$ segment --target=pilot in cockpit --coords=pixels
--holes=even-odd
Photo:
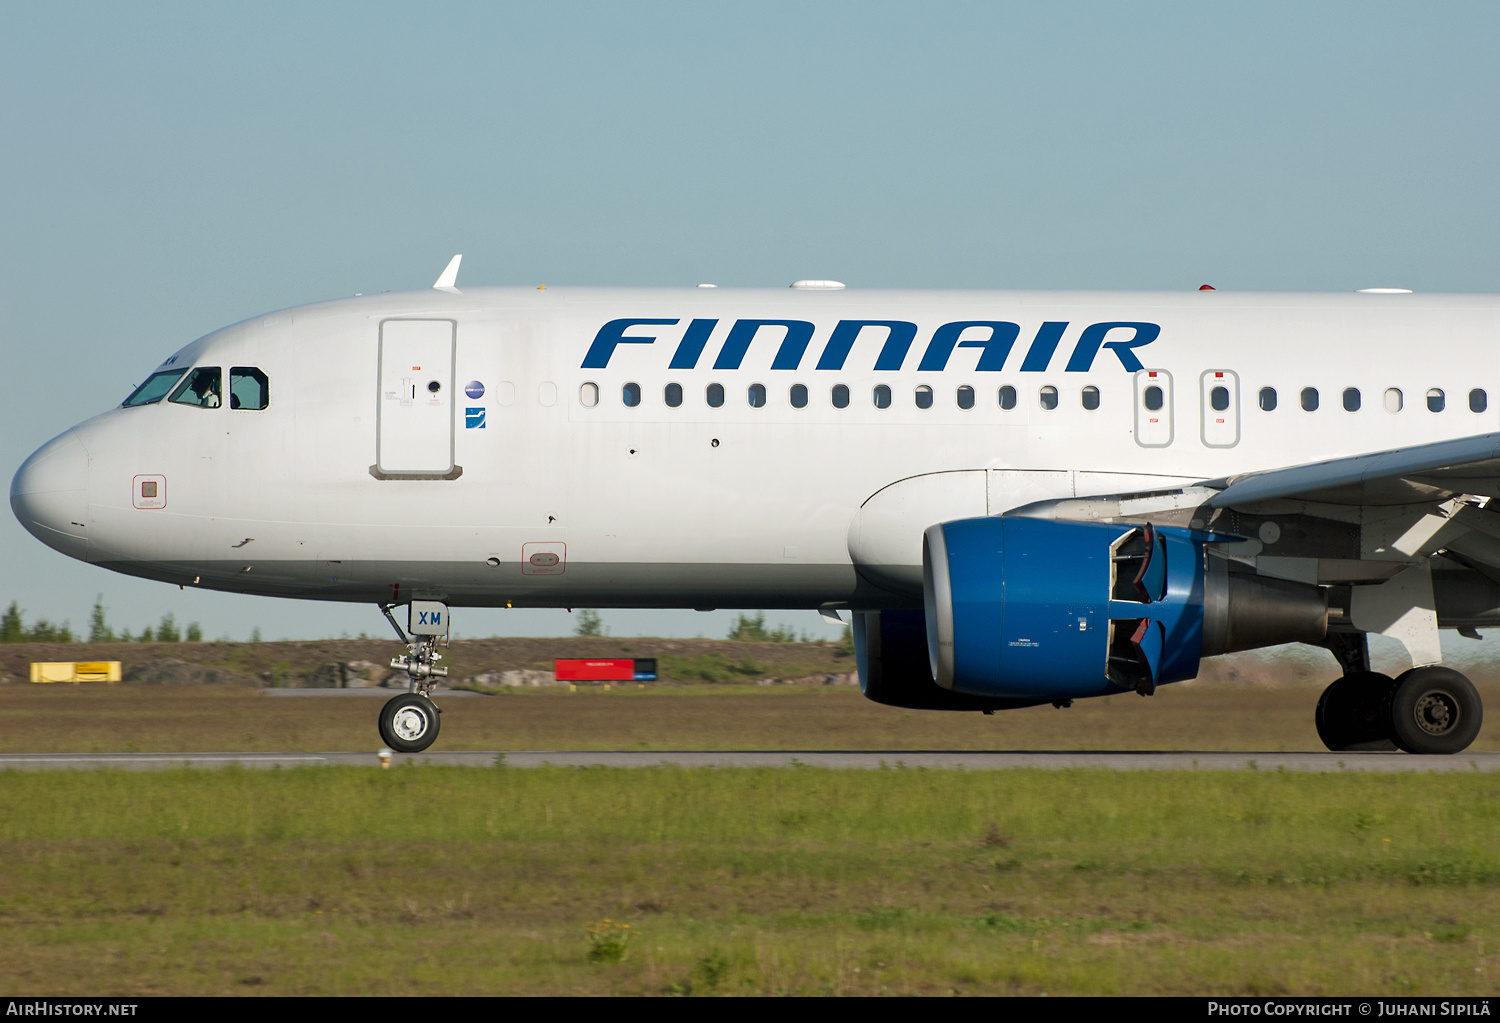
[[[190,382],[189,387],[196,399],[192,403],[207,408],[217,408],[221,405],[220,390],[220,374],[216,369],[209,372],[197,371]]]

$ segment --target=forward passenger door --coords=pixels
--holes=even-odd
[[[442,477],[454,471],[455,400],[454,391],[455,322],[451,320],[386,320],[380,325],[376,476],[387,477]]]

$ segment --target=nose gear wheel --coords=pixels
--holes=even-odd
[[[436,740],[440,727],[440,710],[427,696],[408,692],[395,697],[386,703],[381,712],[379,726],[381,737],[385,744],[397,752],[412,753],[425,751]]]

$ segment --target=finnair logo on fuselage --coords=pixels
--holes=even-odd
[[[953,321],[938,327],[929,338],[917,368],[919,372],[943,372],[955,348],[981,348],[977,372],[1003,370],[1020,335],[1020,324],[1006,321]],[[784,319],[738,319],[734,321],[711,367],[716,370],[738,370],[752,342],[763,331],[780,341],[771,369],[799,370],[816,329],[811,321]],[[884,341],[874,365],[876,371],[899,371],[904,365],[919,331],[915,322],[891,320],[839,320],[829,336],[814,367],[818,370],[843,371],[850,352],[863,331],[884,332]],[[1160,325],[1145,322],[1111,321],[1091,324],[1082,331],[1066,363],[1065,372],[1089,372],[1101,348],[1112,350],[1124,369],[1133,373],[1145,368],[1133,350],[1149,344],[1161,334]],[[666,318],[626,318],[609,321],[599,329],[581,365],[585,369],[606,369],[618,346],[625,344],[654,344],[658,338],[653,334],[626,335],[631,328],[673,326],[682,320]],[[719,319],[692,319],[679,339],[668,368],[689,370],[697,368]],[[1043,322],[1028,346],[1019,368],[1023,372],[1046,371],[1070,323],[1064,321]]]

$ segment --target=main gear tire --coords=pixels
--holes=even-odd
[[[1389,676],[1374,672],[1354,672],[1337,679],[1325,689],[1318,702],[1315,712],[1315,723],[1319,737],[1328,749],[1335,752],[1356,751],[1395,751],[1398,747],[1391,734],[1390,700],[1397,681]]]
[[[1397,746],[1409,753],[1423,755],[1450,755],[1464,751],[1478,735],[1482,722],[1482,701],[1473,684],[1461,673],[1441,665],[1410,669],[1397,678],[1389,709],[1392,733]]]

